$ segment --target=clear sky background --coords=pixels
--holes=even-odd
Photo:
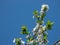
[[[49,42],[48,45],[53,45],[54,42],[60,39],[60,0],[0,0],[0,45],[15,45],[13,43],[13,39],[18,37],[22,37],[25,41],[24,35],[20,35],[19,32],[21,31],[20,28],[21,26],[25,24],[28,28],[30,32],[31,31],[32,31],[33,28],[36,24],[35,19],[32,18],[34,9],[38,9],[36,10],[40,11],[42,3],[43,4],[48,4],[50,8],[48,12],[47,13],[46,17],[45,18],[45,22],[48,20],[50,20],[54,22],[55,22],[52,30],[50,31],[48,31],[49,36],[48,37]]]

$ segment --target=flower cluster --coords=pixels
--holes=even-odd
[[[30,32],[29,32],[27,27],[26,26],[22,26],[21,30],[22,29],[23,30],[19,33],[21,34],[25,34],[26,35],[26,39],[27,39],[25,43],[21,38],[14,38],[13,42],[17,44],[15,45],[22,45],[20,44],[25,45],[32,45],[30,44],[35,45],[46,45],[48,42],[47,37],[48,39],[48,35],[47,30],[51,30],[52,29],[53,21],[52,23],[49,19],[46,24],[45,26],[44,22],[44,18],[46,15],[47,10],[48,12],[49,6],[47,5],[42,5],[41,10],[39,13],[37,10],[34,10],[33,15],[34,13],[33,19],[35,16],[36,20],[36,26],[33,28],[32,33],[34,34],[30,34]]]
[[[49,7],[48,5],[42,5],[41,11],[46,12],[48,11]]]

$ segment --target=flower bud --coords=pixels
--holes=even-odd
[[[42,5],[41,11],[47,12],[49,8],[49,6],[47,5]]]

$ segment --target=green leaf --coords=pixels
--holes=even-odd
[[[36,10],[34,10],[33,14],[36,15],[38,14],[38,11]]]
[[[27,31],[27,27],[24,25],[21,27],[22,31]]]
[[[37,20],[35,21],[41,25],[43,24],[43,21],[39,20]]]
[[[21,43],[21,39],[20,38],[16,38],[16,42],[15,40],[16,45],[20,45]]]
[[[28,44],[30,42],[28,38],[27,40]]]
[[[28,43],[33,40],[33,37],[29,37],[27,40]]]
[[[43,39],[45,39],[46,41],[47,37],[46,34]]]
[[[43,40],[45,44],[47,43],[47,39],[48,35],[45,33],[43,33]]]
[[[30,41],[34,40],[33,39],[33,37],[30,37]]]
[[[46,33],[43,33],[43,39],[45,39],[46,40],[48,36]]]
[[[37,10],[34,10],[33,15],[34,13],[34,15],[38,20],[40,18],[39,13]]]
[[[20,34],[27,34],[27,35],[31,33],[27,31],[25,32],[21,31],[23,32],[20,32]]]
[[[30,34],[31,33],[27,31],[26,34]]]
[[[19,42],[17,43],[15,44],[17,45],[21,45],[21,43]]]
[[[30,34],[30,32],[28,32],[28,30],[26,26],[25,25],[21,27],[22,31],[21,30],[20,34]]]
[[[52,29],[53,23],[53,21],[52,23],[49,19],[46,24],[46,29],[48,30]]]

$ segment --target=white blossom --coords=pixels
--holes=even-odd
[[[42,34],[42,30],[40,28],[38,31],[38,34]]]
[[[30,44],[34,43],[33,42],[33,40],[28,43]]]
[[[42,34],[40,35],[38,34],[37,38],[38,42],[39,42],[43,43],[42,42],[43,35]]]
[[[35,32],[36,28],[37,27],[33,28],[33,32]]]
[[[33,35],[30,34],[25,37],[28,38]]]
[[[43,31],[45,31],[46,27],[47,26],[43,26]]]
[[[13,42],[14,44],[16,40],[16,39],[14,37]]]
[[[33,32],[33,35],[37,35],[37,32]]]
[[[48,43],[49,43],[48,39],[47,42]]]
[[[39,25],[37,22],[37,26],[36,24],[35,28],[33,28],[33,32],[34,32],[38,29]]]
[[[40,14],[43,14],[45,12],[42,10],[41,9]]]
[[[47,35],[49,34],[45,31],[45,32]]]
[[[24,45],[26,43],[22,40],[21,39],[21,43]]]
[[[34,15],[32,18],[34,19]]]
[[[47,12],[49,8],[49,6],[45,4],[43,6],[42,4],[41,11],[45,11],[44,10]]]
[[[42,34],[43,28],[43,26],[41,24],[38,31],[38,34]]]
[[[27,35],[26,38],[29,38],[29,35]]]
[[[39,23],[37,23],[36,27],[38,28],[39,27]]]

